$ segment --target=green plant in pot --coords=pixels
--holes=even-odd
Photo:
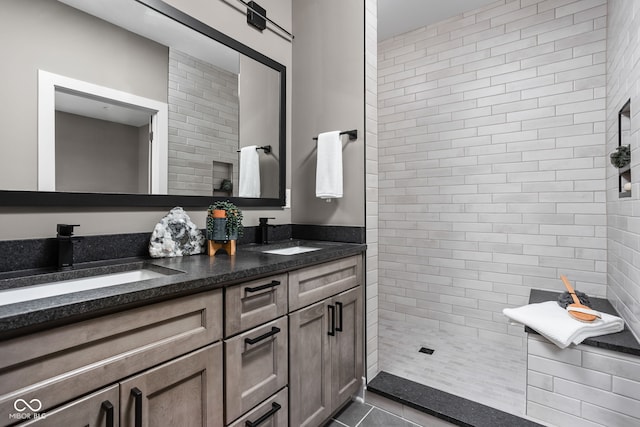
[[[206,239],[214,241],[225,241],[236,240],[243,235],[243,223],[242,225],[243,216],[242,211],[235,205],[228,201],[216,201],[208,207]]]
[[[617,150],[610,154],[610,158],[612,165],[618,168],[621,168],[629,164],[631,159],[630,146],[628,145],[622,145],[615,148]]]

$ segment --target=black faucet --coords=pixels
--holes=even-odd
[[[270,219],[274,219],[276,218],[268,217],[260,217],[259,219],[259,223],[261,238],[261,243],[264,244],[268,244],[268,233],[269,227],[275,227],[275,225],[268,224],[268,220]]]
[[[73,267],[73,243],[79,239],[73,237],[74,227],[79,227],[79,225],[57,224],[58,259],[58,269],[69,269]]]

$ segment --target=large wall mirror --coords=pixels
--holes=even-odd
[[[205,207],[215,198],[228,198],[240,206],[284,206],[286,160],[285,107],[286,67],[158,0],[6,0],[0,18],[0,51],[7,62],[0,73],[3,98],[0,108],[0,205],[31,206],[168,206]]]

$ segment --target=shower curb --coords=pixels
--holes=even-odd
[[[543,427],[542,425],[529,420],[443,391],[408,380],[381,370],[367,385],[367,391],[408,406],[415,409],[459,426],[470,427]]]

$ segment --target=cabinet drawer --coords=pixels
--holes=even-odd
[[[285,388],[240,418],[228,427],[288,427],[288,390],[286,386]]]
[[[35,419],[19,425],[22,426],[53,427],[67,426],[71,427],[76,426],[98,427],[107,426],[119,426],[119,389],[117,384],[74,401],[69,404],[56,409],[52,411],[46,411],[45,417]]]
[[[28,335],[3,342],[0,348],[0,420],[6,420],[13,409],[13,402],[19,398],[29,401],[34,398],[42,400],[44,410],[72,400],[77,396],[87,393],[131,375],[221,339],[222,331],[222,290],[215,290],[129,310]]]
[[[287,273],[283,274],[245,283],[231,287],[225,288],[225,337],[231,336],[287,314]]]
[[[230,423],[286,385],[288,380],[288,335],[287,318],[284,316],[276,320],[243,333],[225,341],[226,407],[226,422]]]
[[[298,270],[289,273],[289,311],[293,311],[306,306],[354,287],[362,283],[362,257],[359,255]]]

